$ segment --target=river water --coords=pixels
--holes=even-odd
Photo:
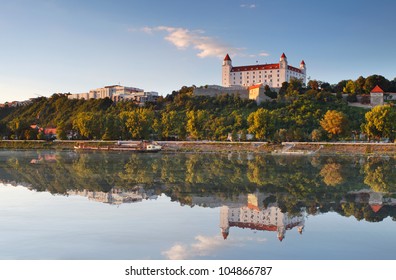
[[[0,259],[45,259],[66,260],[103,259],[281,259],[293,260],[396,259],[396,186],[395,157],[337,156],[278,156],[247,154],[152,154],[35,151],[0,151]]]

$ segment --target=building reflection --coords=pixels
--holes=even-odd
[[[107,192],[100,191],[76,190],[71,190],[66,193],[69,195],[74,195],[86,197],[90,200],[103,203],[118,205],[125,203],[129,203],[140,202],[144,200],[153,199],[157,199],[157,195],[154,194],[154,191],[146,190],[142,187],[138,186],[131,190],[126,191],[120,188],[114,188]]]
[[[281,209],[277,206],[277,203],[272,203],[265,207],[262,202],[265,198],[264,193],[256,193],[254,194],[248,194],[246,198],[245,204],[239,207],[223,205],[220,209],[220,223],[221,233],[224,239],[227,239],[230,233],[230,228],[234,227],[246,229],[244,228],[260,231],[269,231],[277,233],[277,237],[281,242],[285,237],[286,231],[295,228],[301,235],[303,230],[305,221],[304,217],[306,211],[302,211],[299,216],[290,215],[287,213],[282,213]]]

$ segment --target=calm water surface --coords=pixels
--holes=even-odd
[[[396,186],[395,157],[318,157],[276,156],[245,154],[169,154],[87,153],[39,151],[0,151],[0,259],[294,259],[396,259]]]

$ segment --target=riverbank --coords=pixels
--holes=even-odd
[[[163,152],[218,152],[222,153],[237,152],[266,153],[289,154],[309,154],[313,152],[317,154],[361,154],[368,155],[372,154],[389,155],[396,155],[396,143],[356,143],[334,142],[285,142],[281,144],[275,144],[264,142],[222,142],[218,141],[214,142],[210,141],[157,141],[163,148]],[[115,145],[117,141],[54,141],[50,142],[35,140],[30,141],[18,140],[4,140],[0,142],[0,149],[40,149],[63,150],[73,150],[77,144],[83,142],[86,146],[99,147],[103,147]]]

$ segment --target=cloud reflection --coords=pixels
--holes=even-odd
[[[257,238],[257,240],[254,238],[236,238],[229,240],[225,241],[220,235],[214,236],[207,236],[199,235],[195,237],[195,242],[191,244],[182,244],[180,243],[176,244],[166,251],[163,251],[162,254],[168,259],[174,260],[193,259],[197,257],[204,257],[213,255],[217,254],[215,253],[225,247],[242,247],[245,243],[251,241],[260,242],[264,242],[268,241],[264,238]]]

